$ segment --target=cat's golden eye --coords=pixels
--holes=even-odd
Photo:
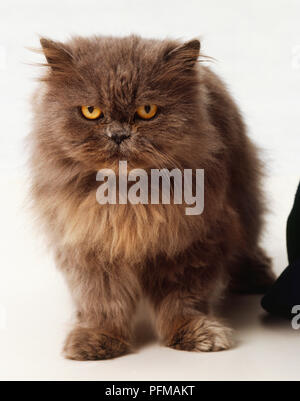
[[[99,107],[89,106],[82,106],[81,108],[81,112],[83,116],[87,119],[91,120],[95,120],[99,118],[103,115],[102,111]]]
[[[137,114],[141,119],[148,120],[152,119],[157,113],[158,109],[157,105],[151,104],[153,105],[146,105],[138,107],[138,108],[136,111]]]

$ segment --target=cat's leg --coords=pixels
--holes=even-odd
[[[66,276],[78,310],[78,321],[65,342],[64,353],[65,357],[69,359],[82,361],[87,360],[100,360],[114,358],[131,352],[131,342],[132,338],[131,329],[131,323],[132,319],[140,293],[139,286],[136,277],[123,267],[114,273],[109,273],[101,270],[96,266],[85,271],[69,270]]]
[[[264,226],[264,218],[267,208],[266,199],[262,191],[263,185],[262,179],[264,170],[263,165],[260,159],[258,150],[246,136],[244,125],[240,121],[240,135],[237,147],[232,151],[230,179],[230,187],[228,188],[229,200],[238,220],[240,228],[238,241],[239,243],[235,248],[236,259],[232,261],[228,264],[228,269],[231,271],[232,281],[230,286],[232,291],[242,293],[264,293],[271,287],[275,280],[275,275],[272,270],[272,265],[271,260],[260,246],[261,236]],[[236,116],[238,121],[241,116]]]
[[[264,294],[269,290],[276,280],[276,277],[272,269],[272,261],[260,247],[254,248],[251,253],[249,251],[244,253],[244,255],[239,256],[230,264],[229,268],[231,272],[231,279],[229,287],[230,291],[232,292],[244,294]]]
[[[152,302],[158,335],[163,345],[179,350],[199,352],[210,352],[226,350],[233,346],[233,332],[214,316],[213,311],[213,306],[220,294],[225,283],[223,278],[213,273],[212,269],[194,268],[188,267],[181,272],[157,282],[153,281],[154,286],[148,286],[152,279],[148,280],[147,288],[147,292]]]

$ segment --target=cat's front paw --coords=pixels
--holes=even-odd
[[[71,332],[67,338],[63,352],[65,357],[68,359],[82,361],[102,360],[115,358],[126,354],[130,352],[130,346],[124,341],[110,336],[99,329],[91,329],[78,327]]]
[[[177,350],[196,352],[214,352],[226,350],[232,348],[234,343],[233,340],[233,330],[224,326],[217,321],[204,317],[199,317],[186,322],[178,327],[166,344],[167,346]]]

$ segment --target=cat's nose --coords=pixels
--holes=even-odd
[[[109,135],[110,139],[114,141],[116,144],[120,145],[122,142],[130,137],[130,134],[129,134],[125,132],[116,132]]]

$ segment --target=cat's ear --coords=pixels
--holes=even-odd
[[[45,38],[40,38],[40,42],[42,49],[47,61],[47,66],[51,67],[53,72],[65,72],[71,67],[73,62],[73,58],[72,54],[70,50],[67,46],[62,43],[53,41]]]
[[[199,40],[195,39],[178,46],[174,48],[168,50],[165,55],[165,60],[169,63],[173,64],[175,63],[179,66],[185,67],[185,68],[189,69],[193,68],[200,55],[200,51],[201,45]]]

